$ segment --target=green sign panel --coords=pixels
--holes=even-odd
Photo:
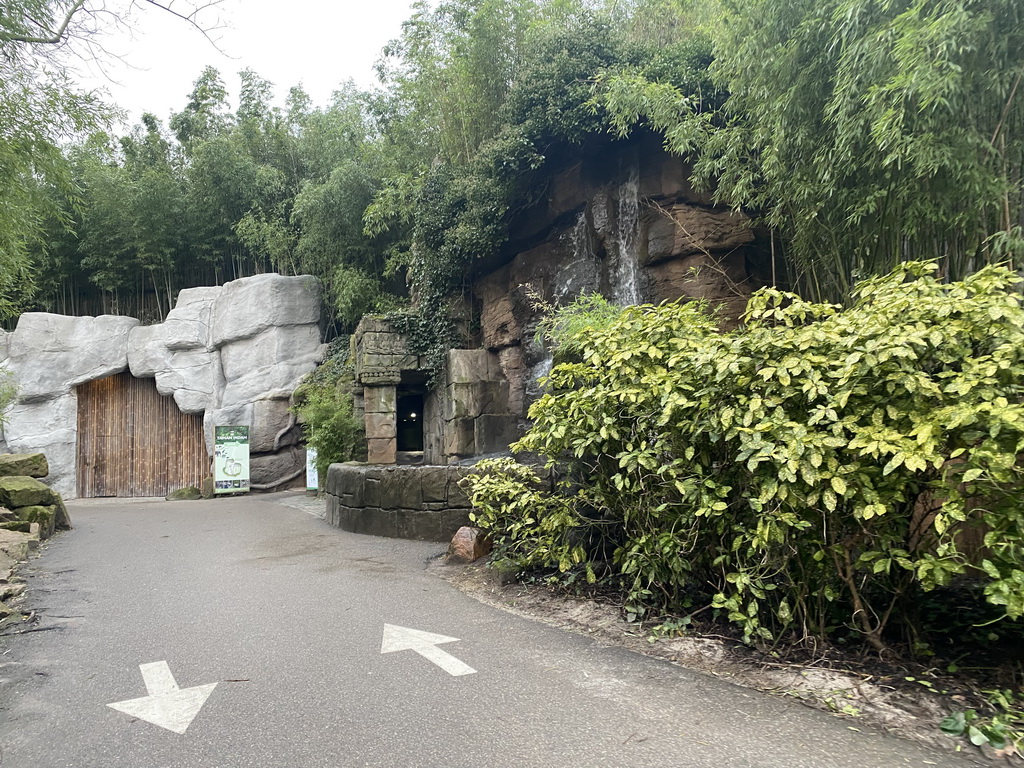
[[[250,491],[249,456],[249,428],[245,426],[216,426],[215,433],[214,487],[215,494],[220,494],[246,492]]]

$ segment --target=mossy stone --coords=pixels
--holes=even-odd
[[[35,522],[39,523],[40,529],[40,538],[44,539],[48,538],[54,533],[57,508],[55,505],[47,506],[36,505],[18,508],[17,512],[22,521]]]
[[[54,503],[55,511],[54,525],[56,530],[69,530],[73,527],[65,504],[60,494],[55,492],[56,499]]]
[[[170,492],[165,498],[170,501],[179,500],[197,500],[203,497],[200,490],[194,486],[190,486]]]
[[[27,476],[11,476],[9,477],[0,477],[0,504],[10,509],[17,509],[23,507],[41,505],[51,505],[55,503],[57,497],[54,491],[38,480]]]
[[[44,453],[32,453],[30,454],[0,454],[0,476],[26,476],[36,478],[46,477],[49,473],[48,463]]]

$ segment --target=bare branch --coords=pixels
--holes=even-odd
[[[124,16],[116,10],[107,7],[102,2],[91,4],[93,0],[73,0],[57,24],[44,13],[25,13],[24,19],[28,24],[16,24],[6,29],[0,29],[0,44],[9,43],[30,45],[59,46],[65,45],[73,37],[87,38],[100,30],[97,18],[102,15],[114,16],[115,23],[124,23]],[[133,8],[149,7],[158,9],[184,21],[202,34],[216,49],[221,50],[211,33],[224,27],[219,18],[207,25],[202,17],[220,4],[222,0],[207,0],[203,2],[193,2],[183,5],[175,0],[131,0],[124,10],[130,12]],[[85,17],[92,19],[92,24],[75,23]],[[31,32],[35,30],[39,30],[35,35]]]

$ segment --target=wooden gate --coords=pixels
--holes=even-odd
[[[77,487],[79,497],[144,497],[165,496],[171,491],[190,486],[200,486],[203,478],[209,474],[210,463],[205,446],[202,415],[181,414],[172,398],[159,395],[153,378],[139,379],[123,373],[78,386]]]

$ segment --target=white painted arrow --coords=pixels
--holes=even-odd
[[[139,665],[149,696],[108,704],[111,708],[179,734],[183,735],[217,684],[216,683],[181,689],[176,682],[166,661],[161,661]]]
[[[436,665],[453,676],[463,676],[477,672],[460,660],[437,647],[439,644],[457,642],[458,638],[451,637],[393,625],[384,624],[381,654],[407,650],[412,650]]]

